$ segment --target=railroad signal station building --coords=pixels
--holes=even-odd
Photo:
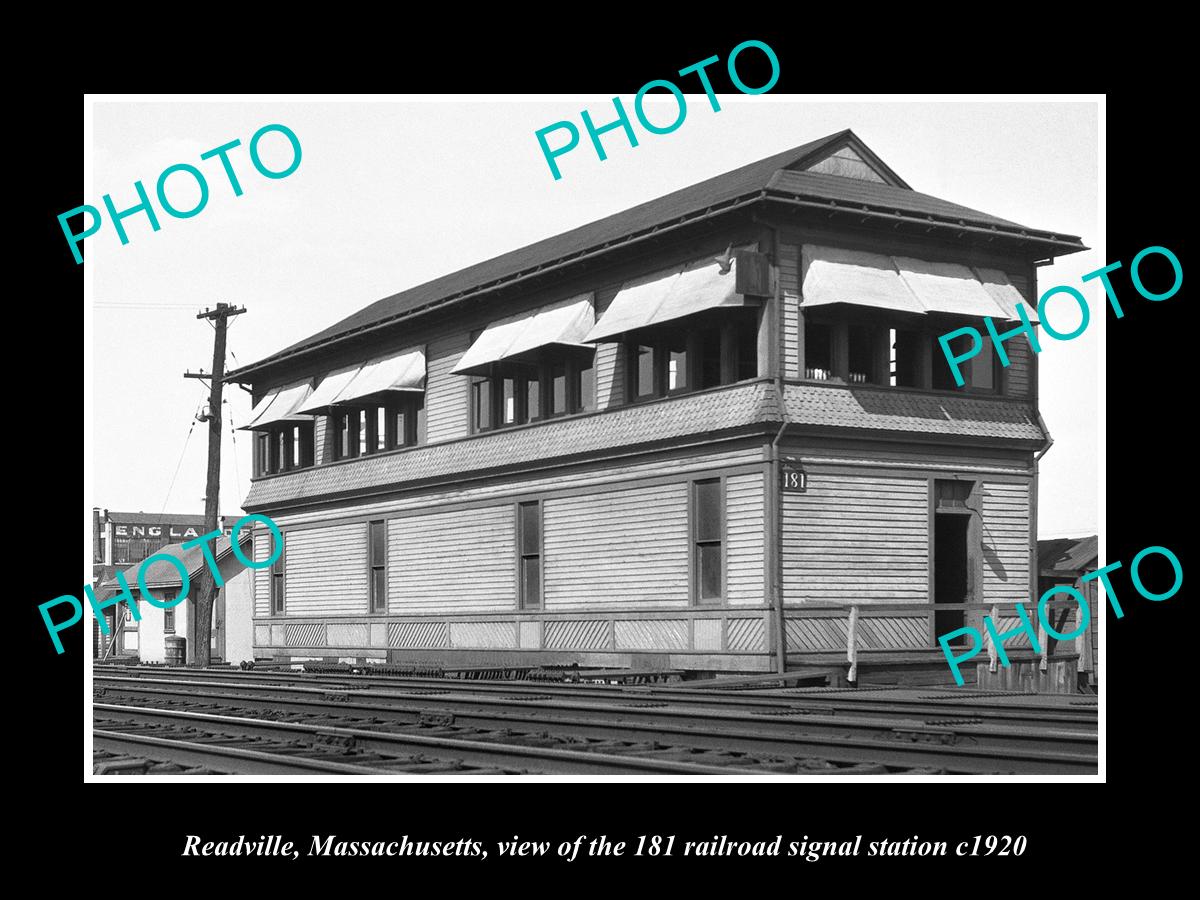
[[[920,662],[946,668],[935,637],[999,609],[1003,624],[1036,594],[1037,455],[1050,444],[1038,411],[1037,358],[1023,336],[1006,343],[1012,365],[1002,369],[986,345],[957,390],[936,336],[986,317],[1016,323],[1015,303],[1036,307],[1036,264],[1084,248],[1079,238],[1026,227],[914,191],[850,131],[843,131],[378,301],[309,338],[227,376],[253,389],[254,479],[244,509],[269,515],[284,530],[286,552],[273,567],[254,572],[254,653],[261,658],[345,658],[468,665],[569,664],[750,672],[845,663],[850,642],[861,666]],[[268,558],[270,536],[255,535],[256,559]]]

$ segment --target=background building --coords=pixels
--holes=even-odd
[[[1055,585],[1070,585],[1083,595],[1089,607],[1090,619],[1087,632],[1072,641],[1079,656],[1078,670],[1083,682],[1093,687],[1098,687],[1098,640],[1099,620],[1104,614],[1104,606],[1098,603],[1098,580],[1082,581],[1084,575],[1098,568],[1098,536],[1092,535],[1078,538],[1065,538],[1042,540],[1038,542],[1039,596]],[[1068,634],[1079,626],[1072,615],[1068,620],[1070,627],[1055,629]]]
[[[93,584],[101,588],[114,579],[116,572],[131,566],[135,575],[139,563],[168,545],[190,541],[204,533],[204,516],[171,513],[119,512],[93,506]],[[103,634],[97,620],[92,616],[93,656],[98,659],[108,655],[133,655],[138,653],[140,623],[127,618],[116,647],[109,653],[109,647],[116,635],[114,617],[117,607],[104,610],[110,631],[108,636]],[[233,522],[221,517],[219,523],[222,531],[229,535]],[[130,583],[136,592],[136,578],[131,578]]]

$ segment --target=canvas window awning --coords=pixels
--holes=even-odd
[[[1005,318],[1012,321],[1020,321],[1016,309],[1017,304],[1024,304],[1026,315],[1031,323],[1038,323],[1036,304],[1029,304],[1002,270],[976,267],[973,271],[995,303],[1005,311]]]
[[[922,315],[926,311],[903,278],[892,257],[868,252],[807,245],[803,245],[803,308],[842,303]]]
[[[306,381],[302,383],[282,387],[271,390],[252,409],[248,423],[238,430],[265,430],[273,426],[309,422],[314,418],[310,415],[301,414],[300,410],[312,392],[311,384]]]
[[[902,277],[926,311],[976,317],[990,317],[996,319],[1007,319],[1008,313],[995,302],[969,267],[954,263],[932,262],[906,257],[893,257]]]
[[[803,308],[842,303],[913,314],[940,313],[1007,320],[1017,320],[1015,304],[1023,299],[1001,270],[986,269],[974,270],[964,265],[805,244],[803,250]]]
[[[495,363],[529,361],[536,353],[551,347],[563,347],[590,350],[594,349],[583,340],[594,323],[593,293],[589,292],[558,303],[546,305],[532,311],[494,321],[487,326],[451,371],[455,374],[477,374],[485,372]]]
[[[745,307],[758,303],[737,292],[736,259],[727,273],[722,274],[715,259],[708,258],[671,270],[628,282],[622,287],[600,320],[584,339],[589,342],[611,341],[624,334],[651,326],[673,321],[712,309]]]
[[[313,413],[341,405],[358,402],[389,393],[423,392],[425,386],[426,372],[426,358],[423,346],[369,361],[359,366],[348,367],[329,373],[301,406],[299,411]]]

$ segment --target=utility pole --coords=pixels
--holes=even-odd
[[[211,379],[208,410],[202,417],[206,417],[209,424],[204,533],[208,534],[218,529],[220,468],[223,379],[225,367],[227,325],[230,317],[246,312],[245,307],[237,308],[225,303],[217,303],[216,308],[198,313],[196,319],[213,320],[215,332],[212,374],[184,372],[184,378]],[[191,587],[190,593],[194,609],[193,659],[196,666],[208,666],[211,660],[210,651],[212,615],[218,589],[206,564]]]

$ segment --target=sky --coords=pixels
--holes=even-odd
[[[916,190],[1039,229],[1081,236],[1089,249],[1039,269],[1039,291],[1061,283],[1081,289],[1094,312],[1088,330],[1068,343],[1041,338],[1041,411],[1055,442],[1040,464],[1039,537],[1078,536],[1098,529],[1098,358],[1104,324],[1102,288],[1079,277],[1105,264],[1098,211],[1099,119],[1095,102],[865,102],[778,95],[721,95],[717,113],[703,95],[688,95],[687,117],[675,132],[656,136],[638,128],[639,145],[631,148],[619,130],[604,136],[608,159],[600,162],[584,135],[580,147],[558,158],[563,178],[554,180],[534,136],[537,130],[588,109],[597,125],[612,119],[612,98],[594,95],[499,99],[407,98],[369,101],[95,101],[84,202],[101,208],[108,193],[118,211],[136,205],[135,180],[152,195],[160,172],[180,162],[202,170],[210,190],[207,207],[189,219],[170,218],[158,208],[159,232],[140,212],[123,220],[130,242],[122,246],[110,221],[84,243],[92,303],[92,396],[86,504],[126,511],[203,513],[207,426],[193,421],[207,389],[183,371],[212,368],[212,327],[195,313],[220,301],[247,307],[247,313],[230,320],[229,365],[245,365],[300,340],[380,298],[848,127]],[[246,421],[251,397],[237,386],[227,386],[220,512],[237,517],[250,485],[250,434],[229,429]],[[280,180],[261,177],[247,156],[250,138],[262,125],[286,124],[299,138],[303,159],[294,173]],[[287,139],[273,132],[258,145],[264,166],[281,171],[292,159]],[[201,161],[200,154],[236,139],[242,143],[229,154],[244,193],[235,197],[217,159]],[[200,192],[187,174],[175,174],[167,182],[168,199],[180,210],[194,207]],[[1073,330],[1080,313],[1057,300],[1050,318],[1060,333]],[[666,124],[676,115],[674,99],[647,102],[649,119]]]

